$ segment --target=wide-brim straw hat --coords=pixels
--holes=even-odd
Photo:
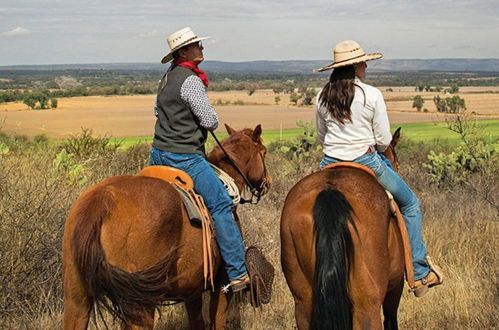
[[[161,63],[166,63],[172,60],[173,56],[173,53],[183,47],[196,42],[211,38],[212,37],[199,37],[194,33],[190,27],[186,27],[174,33],[167,38],[167,42],[170,49],[170,52],[162,58]]]
[[[313,72],[320,72],[340,67],[382,58],[384,56],[380,53],[374,53],[366,54],[363,50],[358,43],[352,40],[348,40],[338,43],[335,47],[333,53],[333,63],[329,65],[322,68],[313,70]]]

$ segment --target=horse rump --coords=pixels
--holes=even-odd
[[[320,192],[317,197],[313,209],[316,257],[315,276],[313,295],[313,306],[311,322],[311,329],[350,329],[352,325],[351,303],[348,296],[348,267],[353,251],[352,239],[348,227],[348,223],[351,219],[352,207],[341,192],[333,189],[329,189]]]
[[[113,317],[118,319],[125,324],[132,323],[138,325],[143,325],[143,315],[158,307],[166,298],[167,284],[173,279],[169,277],[168,271],[173,260],[171,256],[176,249],[172,250],[156,263],[144,270],[132,273],[126,271],[107,262],[100,241],[102,223],[111,216],[112,211],[117,207],[112,190],[102,186],[85,193],[76,203],[73,210],[74,224],[71,242],[72,256],[88,293],[96,305],[96,310],[100,314],[100,307],[111,313]]]

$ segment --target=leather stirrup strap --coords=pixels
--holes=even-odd
[[[193,189],[189,188],[187,189],[175,183],[179,187],[185,191],[186,191],[191,201],[198,209],[200,215],[202,228],[202,238],[203,260],[203,273],[205,285],[205,290],[208,286],[208,277],[213,291],[215,287],[214,284],[214,268],[215,258],[213,249],[215,244],[211,244],[212,240],[214,236],[214,226],[212,226],[212,222],[211,217],[207,209],[201,196],[195,193]]]
[[[390,203],[390,207],[395,216],[397,220],[397,224],[399,228],[401,235],[404,253],[404,257],[406,277],[410,289],[414,289],[415,285],[414,269],[413,265],[411,248],[407,229],[406,225],[399,208],[394,199],[392,195],[387,191]]]

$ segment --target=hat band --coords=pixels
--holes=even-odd
[[[179,49],[184,46],[189,42],[199,37],[195,36],[191,38],[190,38],[171,50],[171,52],[173,52]]]
[[[355,57],[351,58],[336,62],[334,62],[334,64],[338,64],[352,60],[362,57],[366,55],[364,52],[363,54]]]

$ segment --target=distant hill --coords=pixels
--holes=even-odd
[[[464,71],[499,72],[499,58],[481,59],[469,59],[463,58],[461,59],[385,59],[369,62],[369,70],[381,72],[406,71],[443,71],[462,72]],[[313,69],[322,67],[331,63],[331,60],[302,60],[268,61],[260,61],[238,62],[206,61],[202,63],[201,68],[207,71],[221,73],[288,74],[307,74],[311,73]],[[73,70],[77,69],[100,70],[156,70],[160,71],[165,70],[166,65],[151,63],[104,63],[100,64],[76,64],[32,65],[0,66],[0,71],[13,70]]]

